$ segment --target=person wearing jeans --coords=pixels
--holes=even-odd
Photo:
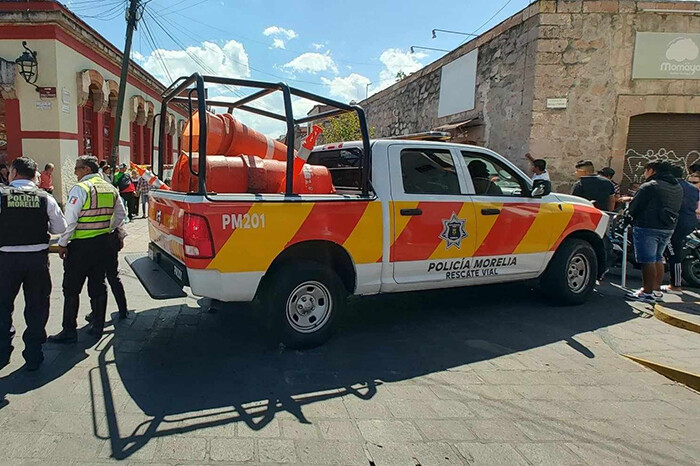
[[[148,200],[149,196],[150,186],[147,180],[142,176],[138,177],[137,188],[136,188],[139,195],[140,203],[141,204],[142,218],[146,218],[148,215]]]
[[[678,222],[672,236],[669,244],[665,252],[665,256],[669,267],[671,279],[671,284],[662,286],[660,291],[674,294],[682,295],[682,286],[681,265],[683,257],[682,252],[687,237],[694,231],[698,224],[696,214],[700,200],[700,190],[694,185],[683,179],[683,168],[680,166],[674,166],[673,175],[677,178],[680,185],[683,190],[683,198],[680,212]]]
[[[672,165],[666,162],[648,162],[645,167],[644,175],[647,180],[640,187],[631,202],[628,211],[633,220],[633,236],[636,260],[642,265],[642,288],[625,294],[628,300],[652,303],[664,296],[661,290],[661,283],[664,274],[663,255],[677,224],[683,196],[683,190],[677,180],[672,173]]]

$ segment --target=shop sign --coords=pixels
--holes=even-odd
[[[38,87],[37,89],[41,98],[56,98],[57,94],[56,91],[56,87]]]
[[[51,110],[52,108],[52,102],[50,101],[36,101],[36,109],[39,110]]]
[[[635,42],[632,79],[700,79],[700,34],[682,33],[671,33],[637,32]]]

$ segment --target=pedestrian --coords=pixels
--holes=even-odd
[[[52,174],[54,170],[54,164],[50,163],[46,163],[44,171],[41,172],[40,177],[39,188],[42,189],[52,195],[54,189],[52,181]]]
[[[526,153],[525,156],[530,162],[532,171],[533,173],[532,177],[533,185],[541,184],[545,186],[545,193],[551,193],[551,182],[549,173],[546,169],[547,164],[544,159],[534,159],[530,153]]]
[[[598,171],[598,175],[603,177],[607,179],[612,182],[614,187],[615,203],[615,212],[619,209],[620,205],[624,203],[622,199],[620,185],[613,179],[615,175],[615,170],[611,167],[604,167]]]
[[[140,197],[140,193],[138,187],[138,181],[139,177],[137,172],[134,170],[132,170],[130,175],[131,177],[132,183],[134,186],[134,217],[138,217],[139,213]]]
[[[99,168],[98,173],[103,179],[103,180],[107,181],[104,174],[104,167],[106,167],[108,162],[105,160],[101,160],[99,163]]]
[[[61,332],[49,338],[50,342],[62,344],[77,342],[77,318],[79,307],[79,297],[86,279],[88,280],[88,293],[91,299],[93,318],[88,334],[98,338],[102,335],[106,313],[107,295],[105,280],[106,270],[111,259],[110,246],[110,233],[121,226],[126,215],[115,188],[100,177],[97,157],[85,155],[77,158],[75,165],[75,174],[79,181],[69,192],[65,211],[67,223],[66,230],[59,240],[59,257],[64,260],[63,292],[64,296],[63,321],[63,328]]]
[[[137,187],[137,191],[139,194],[140,203],[142,212],[142,218],[146,218],[148,215],[148,207],[149,193],[151,185],[148,182],[143,176],[138,177]]]
[[[9,184],[9,171],[7,165],[4,163],[0,163],[0,186]]]
[[[12,346],[12,317],[15,299],[21,286],[24,292],[26,329],[23,335],[25,347],[23,354],[26,364],[26,369],[32,371],[38,369],[44,359],[42,346],[46,339],[45,327],[48,319],[51,288],[48,253],[50,234],[62,234],[66,228],[65,219],[55,199],[37,187],[32,181],[35,177],[37,169],[36,163],[29,158],[19,157],[12,162],[8,186],[0,188],[0,369],[9,363]]]
[[[576,173],[578,180],[574,185],[572,189],[572,195],[578,196],[586,199],[592,202],[596,208],[606,211],[614,211],[616,199],[615,194],[615,188],[612,182],[608,179],[596,174],[593,162],[589,160],[581,160],[575,164]]]
[[[643,287],[638,290],[628,292],[625,297],[629,300],[652,303],[664,296],[661,290],[661,283],[664,273],[663,254],[671,238],[677,223],[683,199],[683,189],[672,173],[672,166],[666,162],[650,162],[645,165],[644,175],[646,180],[641,186],[632,200],[628,209],[629,215],[632,219],[633,231],[633,239],[636,261],[642,265],[642,277]]]
[[[112,183],[112,173],[111,166],[106,164],[103,168],[103,172],[102,176],[104,180],[110,183]]]
[[[114,178],[114,185],[119,189],[119,193],[123,200],[127,208],[129,221],[133,220],[135,213],[135,189],[130,174],[128,173],[126,164],[122,163],[119,167],[119,171]]]
[[[672,172],[678,181],[683,191],[681,207],[678,217],[678,221],[674,230],[669,244],[664,253],[669,268],[671,279],[670,285],[664,285],[660,288],[662,292],[680,295],[682,294],[682,286],[681,265],[683,257],[682,253],[686,238],[694,231],[697,225],[697,212],[700,202],[700,190],[689,182],[683,179],[683,167],[679,166],[672,166]]]

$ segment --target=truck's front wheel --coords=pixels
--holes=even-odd
[[[542,289],[545,294],[559,304],[572,305],[577,305],[585,302],[595,286],[597,270],[597,257],[593,248],[587,241],[571,238],[565,240],[558,248],[550,262],[541,280]]]
[[[314,347],[322,344],[331,337],[334,327],[334,319],[344,306],[346,301],[346,293],[340,278],[333,270],[313,262],[302,262],[288,265],[277,272],[271,279],[270,294],[267,300],[270,317],[279,339],[288,347],[297,349]]]

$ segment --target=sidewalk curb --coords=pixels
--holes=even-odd
[[[623,356],[651,369],[664,376],[670,379],[683,384],[695,390],[700,391],[700,375],[665,365],[627,354],[623,354]]]
[[[686,330],[700,334],[700,325],[691,321],[679,317],[668,312],[672,310],[658,304],[654,304],[654,316],[658,319],[670,325]]]

